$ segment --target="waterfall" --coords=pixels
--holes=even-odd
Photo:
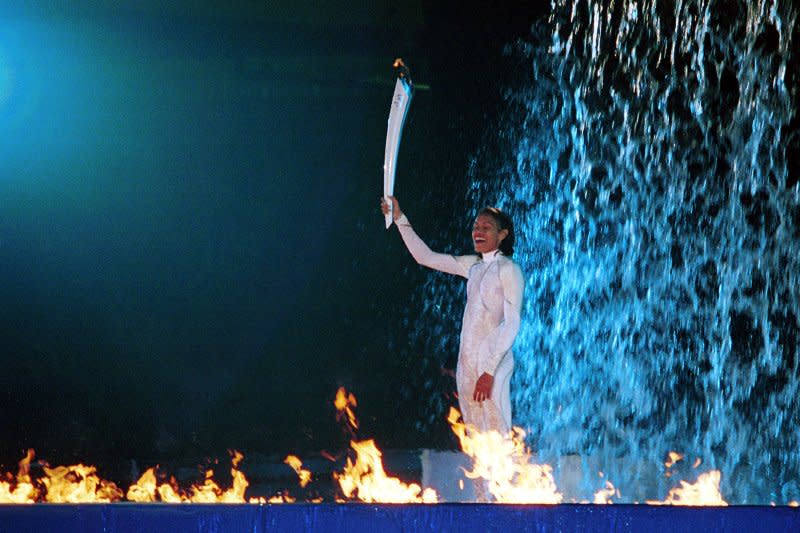
[[[798,16],[791,3],[775,0],[615,0],[553,0],[551,16],[536,27],[529,39],[508,47],[520,66],[519,82],[507,89],[505,112],[470,166],[468,199],[475,211],[488,202],[509,211],[517,226],[517,259],[527,277],[522,329],[515,346],[516,368],[512,388],[515,424],[528,429],[531,445],[544,459],[573,455],[626,460],[627,473],[607,465],[608,477],[624,492],[635,493],[631,463],[661,473],[667,452],[676,451],[723,473],[722,494],[733,503],[784,503],[800,496],[798,343],[800,339],[800,189],[788,166],[797,83],[797,43],[791,39]],[[433,278],[423,290],[425,305],[458,317],[463,300],[432,289],[441,279]]]

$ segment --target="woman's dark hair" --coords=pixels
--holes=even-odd
[[[479,212],[478,216],[483,215],[488,215],[492,217],[497,224],[500,231],[507,230],[508,232],[507,236],[502,240],[499,246],[499,249],[502,254],[508,257],[513,256],[515,239],[514,227],[512,219],[505,213],[499,209],[494,207],[485,207]]]

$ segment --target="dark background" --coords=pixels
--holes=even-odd
[[[516,2],[469,5],[459,2],[358,2],[335,8],[295,2],[120,2],[17,2],[0,8],[0,432],[0,465],[9,470],[29,446],[51,462],[220,455],[229,447],[249,452],[283,453],[336,448],[345,444],[331,404],[337,387],[344,386],[358,397],[363,437],[375,437],[381,447],[442,446],[442,437],[415,429],[416,403],[427,401],[416,386],[424,381],[407,341],[413,324],[410,294],[429,274],[413,265],[394,229],[386,233],[379,210],[386,123],[393,84],[392,59],[403,56],[418,86],[403,137],[396,191],[421,234],[436,244],[439,226],[468,221],[466,168],[496,118],[503,86],[513,74],[513,61],[502,54],[503,46],[525,36],[544,8],[518,7]],[[450,243],[454,251],[469,249],[467,228],[462,242]]]

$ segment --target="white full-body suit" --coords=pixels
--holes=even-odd
[[[461,276],[467,279],[467,300],[464,312],[456,376],[459,404],[465,423],[470,424],[480,431],[496,430],[505,435],[511,428],[510,381],[514,366],[512,347],[520,326],[520,316],[524,283],[520,266],[498,251],[487,254],[483,258],[477,255],[456,256],[433,252],[414,231],[406,217],[403,215],[395,222],[405,244],[417,263],[439,271]],[[484,372],[492,375],[494,380],[490,399],[480,402],[472,400],[476,382]]]

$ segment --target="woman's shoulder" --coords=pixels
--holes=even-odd
[[[520,266],[513,258],[503,255],[498,257],[499,265],[501,271],[515,272],[521,274],[522,270]]]

